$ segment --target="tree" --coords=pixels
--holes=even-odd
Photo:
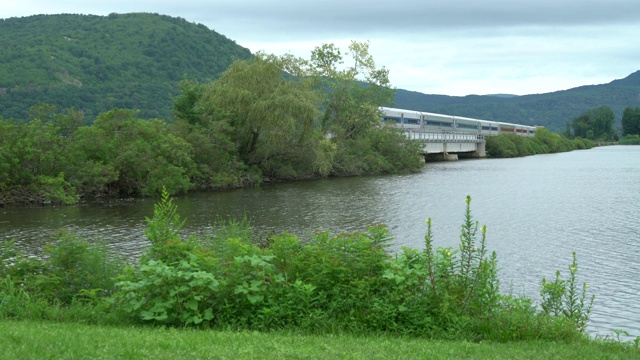
[[[165,188],[170,193],[185,192],[191,188],[190,178],[195,165],[190,156],[190,145],[183,139],[169,133],[166,123],[160,119],[148,120],[139,119],[134,111],[122,109],[115,109],[108,112],[100,114],[91,127],[84,127],[78,131],[75,142],[77,185],[85,193],[96,195],[106,194],[110,195],[131,196],[140,195],[144,196],[157,195]]]
[[[615,117],[613,110],[607,106],[601,106],[589,110],[573,120],[572,125],[576,137],[586,138],[596,140],[615,140],[617,137],[615,130],[613,128],[613,124]]]
[[[196,162],[192,180],[196,189],[216,189],[252,185],[260,180],[246,172],[246,167],[239,158],[237,147],[234,138],[234,130],[223,112],[219,112],[206,115],[200,101],[207,86],[186,79],[179,85],[181,93],[174,101],[174,114],[177,120],[172,124],[172,132],[191,144],[191,158]]]
[[[233,127],[233,136],[240,158],[249,166],[258,168],[266,175],[281,178],[292,178],[311,175],[315,173],[326,174],[324,147],[321,146],[322,136],[313,126],[318,117],[319,99],[307,78],[295,76],[299,73],[299,65],[302,61],[289,56],[279,57],[260,53],[250,60],[234,62],[222,75],[220,79],[211,83],[204,91],[200,105],[203,110],[203,116],[226,121]]]
[[[631,135],[635,135],[640,134],[640,107],[630,108],[632,107],[626,107],[623,113],[622,120],[622,136]]]
[[[379,106],[392,104],[395,94],[395,89],[391,88],[388,76],[389,72],[386,68],[377,69],[373,58],[369,53],[369,42],[362,43],[353,41],[349,46],[347,54],[351,56],[353,62],[352,66],[343,67],[344,61],[340,49],[333,44],[325,44],[313,50],[309,64],[309,75],[314,78],[316,87],[324,94],[324,114],[322,122],[323,130],[343,139],[355,139],[380,123]]]

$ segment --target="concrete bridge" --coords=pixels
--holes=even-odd
[[[408,129],[404,128],[403,130],[408,138],[418,141],[422,143],[422,151],[425,156],[425,161],[453,161],[462,158],[477,158],[486,157],[486,146],[485,135],[474,133],[458,131],[427,130],[423,129]]]

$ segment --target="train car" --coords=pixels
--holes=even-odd
[[[397,109],[384,107],[379,107],[380,111],[382,111],[382,122],[386,123],[389,122],[394,122],[399,125],[402,124],[403,115],[401,109]]]
[[[471,118],[455,116],[455,127],[456,131],[467,132],[476,132],[476,133],[480,132],[480,120]]]
[[[536,127],[516,124],[448,115],[385,107],[380,107],[383,122],[393,122],[399,127],[407,129],[418,129],[435,132],[439,131],[476,132],[482,135],[514,134],[525,137],[533,137],[536,131]]]
[[[428,130],[455,131],[455,120],[454,116],[433,113],[429,113],[423,112],[423,129]]]
[[[382,122],[387,122],[391,121],[396,123],[396,126],[404,128],[414,128],[418,129],[422,127],[422,112],[410,110],[382,107],[380,109],[383,114]]]
[[[513,124],[500,122],[499,125],[499,134],[502,134],[515,133],[515,128],[517,127]]]
[[[485,135],[491,136],[492,135],[498,135],[499,133],[499,123],[494,121],[483,120],[479,120],[480,122],[480,134]]]

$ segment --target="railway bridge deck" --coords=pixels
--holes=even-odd
[[[415,129],[405,129],[402,129],[408,138],[418,141],[422,143],[422,151],[427,161],[449,161],[458,160],[458,158],[479,158],[486,157],[486,143],[485,136],[478,133],[459,131],[451,131]]]

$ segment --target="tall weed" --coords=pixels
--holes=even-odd
[[[576,253],[572,253],[573,260],[569,267],[569,276],[567,280],[560,278],[560,271],[556,271],[556,278],[552,281],[547,281],[545,277],[541,282],[541,289],[540,294],[542,298],[541,307],[545,314],[570,320],[577,328],[580,332],[584,332],[586,327],[595,297],[593,295],[589,298],[587,294],[588,285],[584,282],[580,290],[578,286],[576,277],[578,268]]]

